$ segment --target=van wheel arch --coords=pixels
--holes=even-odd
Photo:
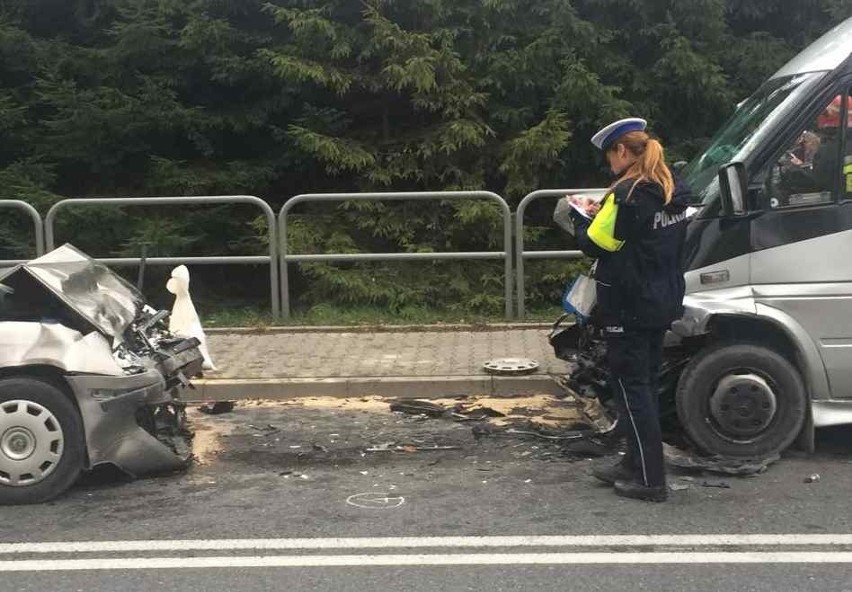
[[[709,336],[711,342],[746,342],[765,347],[774,351],[783,356],[795,366],[804,379],[802,356],[794,341],[786,331],[778,325],[770,320],[745,316],[725,315],[716,315],[711,318],[708,324]]]

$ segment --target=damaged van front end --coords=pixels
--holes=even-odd
[[[30,503],[48,500],[68,488],[82,472],[101,465],[113,465],[132,477],[185,468],[191,460],[191,437],[180,393],[202,369],[202,356],[196,338],[185,339],[169,334],[165,322],[169,313],[150,308],[137,290],[112,271],[67,244],[39,258],[9,270],[0,279],[5,288],[0,311],[0,503]]]
[[[652,381],[664,429],[680,432],[702,453],[725,458],[766,458],[781,452],[799,437],[805,448],[813,448],[813,428],[829,424],[818,415],[826,390],[820,356],[806,332],[793,320],[776,308],[763,304],[750,286],[714,291],[694,292],[685,297],[683,315],[666,334],[661,371]],[[563,320],[554,326],[549,338],[557,356],[569,362],[568,387],[583,396],[599,398],[614,413],[605,345],[601,331],[591,324],[565,324]]]
[[[815,428],[852,423],[852,262],[848,248],[852,235],[852,157],[847,150],[852,108],[852,18],[847,18],[784,65],[742,102],[701,153],[678,172],[695,196],[683,252],[686,289],[683,317],[672,325],[666,339],[665,362],[656,383],[662,417],[673,419],[700,452],[726,457],[764,458],[776,455],[798,440],[807,449],[813,449]],[[568,384],[580,392],[608,400],[606,352],[601,336],[591,324],[563,327],[559,324],[550,335],[557,356],[572,363]],[[820,168],[793,166],[789,157],[804,137],[821,137]],[[835,141],[842,130],[844,142]]]

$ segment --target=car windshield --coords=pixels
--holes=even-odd
[[[70,245],[65,245],[24,265],[26,269],[85,318],[106,334],[115,338],[121,338],[125,330],[134,319],[144,303],[144,298],[133,286],[107,268]]]
[[[692,190],[696,205],[706,205],[717,199],[719,194],[717,175],[720,166],[735,161],[744,161],[775,127],[777,123],[790,116],[808,95],[811,88],[824,76],[824,72],[813,72],[794,76],[772,79],[760,87],[756,93],[739,105],[734,114],[711,141],[708,148],[684,168],[681,174]]]

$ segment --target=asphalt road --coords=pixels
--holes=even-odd
[[[611,592],[621,590],[689,591],[738,591],[769,592],[802,590],[837,591],[852,591],[852,568],[832,566],[725,566],[711,565],[672,569],[666,566],[639,566],[551,567],[427,568],[402,569],[398,568],[346,568],[263,570],[168,571],[53,574],[4,574],[3,589],[25,592],[42,592],[46,590],[102,592],[120,590],[124,592],[145,592],[153,590],[178,590],[188,592],[209,592],[213,590],[238,590],[242,592],[290,591],[301,592],[333,590],[341,592],[404,590],[412,592],[467,591],[513,592],[559,590]]]
[[[198,419],[198,446],[203,462],[186,473],[127,482],[108,474],[96,474],[53,503],[0,510],[0,590],[283,590],[542,590],[549,589],[594,590],[641,589],[682,590],[852,590],[852,537],[838,537],[852,533],[852,431],[840,428],[821,433],[817,455],[790,452],[763,474],[748,478],[701,474],[670,478],[681,487],[665,505],[619,499],[587,474],[592,462],[586,455],[563,455],[559,447],[538,440],[495,436],[473,437],[471,425],[343,409],[270,407],[239,409],[232,414]],[[594,537],[620,535],[708,535],[707,539],[631,540],[588,538],[522,544],[508,540],[458,538],[524,535]],[[54,542],[159,541],[130,547],[14,548],[9,544]],[[456,537],[402,544],[395,539],[358,549],[339,537]],[[448,450],[363,452],[390,443],[423,447],[446,446]],[[792,535],[783,539],[746,539],[754,534]],[[821,475],[817,483],[804,483],[811,474]]]

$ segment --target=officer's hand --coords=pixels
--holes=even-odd
[[[591,199],[592,198],[586,198],[589,200],[586,209],[590,216],[594,217],[600,211],[601,207],[600,203]]]
[[[600,209],[600,204],[591,198],[582,196],[571,196],[570,198],[576,206],[585,212],[588,216],[593,217],[597,214]]]

